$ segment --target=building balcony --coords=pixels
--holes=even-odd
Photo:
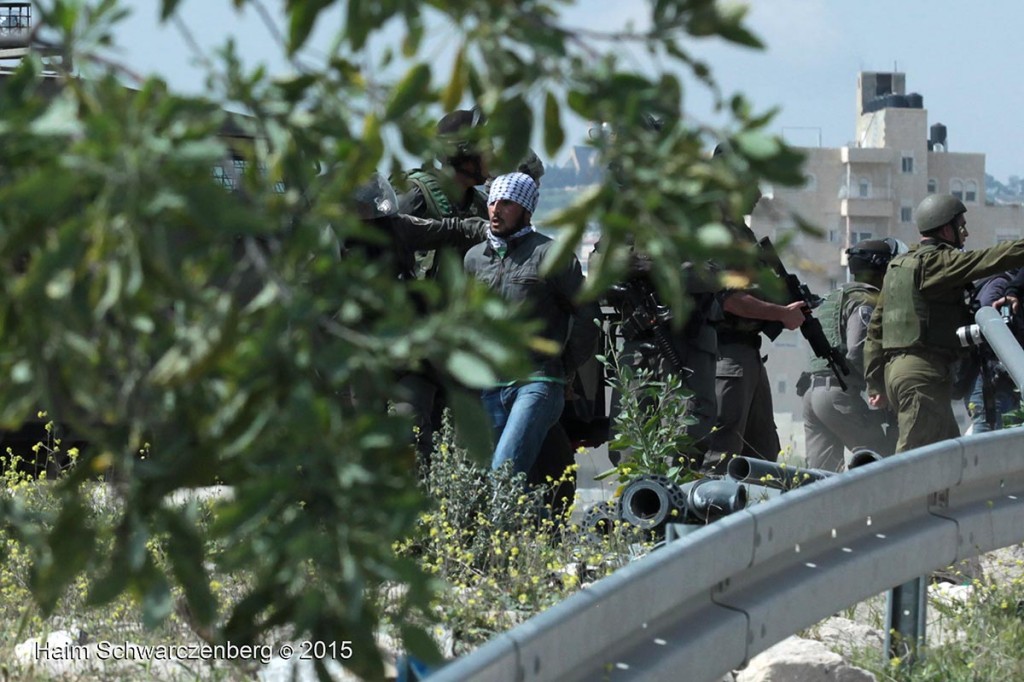
[[[890,197],[855,197],[842,199],[840,203],[840,213],[842,217],[865,218],[891,218],[894,211],[893,201]]]
[[[845,146],[841,148],[841,162],[845,164],[877,164],[888,165],[894,163],[894,150],[886,148],[870,148]]]

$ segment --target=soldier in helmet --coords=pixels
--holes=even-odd
[[[478,219],[484,231],[488,217],[486,197],[478,188],[486,182],[489,174],[487,160],[474,138],[485,123],[481,109],[476,107],[466,110],[457,110],[444,115],[437,124],[437,135],[445,146],[440,168],[431,163],[406,173],[401,183],[409,188],[399,198],[400,213],[426,219]],[[433,369],[428,367],[422,372],[407,375],[400,380],[410,397],[409,402],[401,406],[411,410],[418,429],[417,449],[424,458],[428,458],[432,447],[433,433],[439,428],[445,400],[443,388]],[[436,278],[442,261],[440,251],[445,245],[454,253],[456,266],[470,246],[481,240],[482,236],[475,242],[433,246],[419,249],[415,255],[415,273],[418,278]]]
[[[488,180],[487,159],[472,138],[484,123],[483,114],[478,107],[468,110],[458,110],[445,115],[437,123],[437,134],[447,149],[441,160],[442,168],[429,164],[405,174],[404,183],[410,188],[398,198],[401,213],[423,218],[439,219],[448,218],[478,218],[488,220],[486,197],[478,188]],[[436,252],[432,250],[418,255],[420,276],[434,276],[439,262]]]
[[[859,242],[846,251],[853,280],[832,291],[824,300],[816,314],[831,345],[843,353],[851,370],[846,379],[846,391],[839,385],[825,360],[812,356],[803,396],[803,412],[808,467],[840,472],[844,465],[844,448],[853,451],[866,448],[883,455],[891,455],[895,447],[895,428],[884,429],[885,411],[871,410],[861,395],[865,388],[863,353],[867,330],[889,261],[895,256],[908,251],[906,245],[892,238]]]
[[[931,194],[916,208],[916,223],[922,239],[907,254],[893,258],[885,275],[881,293],[870,323],[865,348],[866,374],[870,404],[875,407],[890,405],[897,415],[899,434],[896,453],[961,435],[952,408],[953,367],[963,355],[955,330],[973,322],[968,298],[973,282],[998,272],[1024,265],[1024,239],[1006,242],[990,248],[966,252],[962,251],[966,229],[966,206],[953,195]]]

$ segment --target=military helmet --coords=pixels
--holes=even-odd
[[[359,217],[364,220],[373,220],[398,215],[398,200],[394,188],[385,176],[379,173],[374,173],[368,181],[362,184],[356,189],[353,197],[356,211]]]
[[[439,121],[436,128],[439,138],[445,142],[449,148],[445,160],[454,165],[466,157],[477,157],[479,153],[471,129],[482,127],[485,122],[485,117],[482,111],[477,105],[471,109],[467,110],[457,110],[444,115]]]
[[[869,270],[884,271],[893,258],[909,251],[907,245],[899,240],[891,237],[880,240],[865,240],[852,245],[846,252],[850,269],[854,274]]]
[[[940,228],[952,222],[958,215],[966,212],[967,208],[960,200],[950,194],[931,194],[921,201],[916,210],[916,221],[919,232],[924,234]]]

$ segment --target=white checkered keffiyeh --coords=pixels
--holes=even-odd
[[[488,205],[494,204],[500,200],[509,200],[518,204],[531,214],[535,211],[539,198],[539,190],[537,184],[529,175],[519,172],[514,172],[497,177],[491,184],[488,199]]]

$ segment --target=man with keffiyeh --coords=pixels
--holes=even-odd
[[[530,222],[539,198],[538,186],[531,177],[520,171],[500,176],[493,181],[488,198],[489,223],[486,240],[470,249],[464,260],[466,271],[513,303],[526,307],[529,316],[542,323],[541,335],[557,344],[561,351],[557,356],[533,352],[533,371],[527,379],[484,390],[482,398],[493,425],[497,441],[492,460],[492,470],[510,461],[515,472],[528,472],[535,462],[547,432],[558,420],[564,408],[566,385],[580,365],[594,354],[599,331],[593,321],[600,313],[596,303],[577,304],[574,299],[584,280],[580,264],[576,258],[560,271],[541,276],[541,266],[555,242],[537,231]]]

